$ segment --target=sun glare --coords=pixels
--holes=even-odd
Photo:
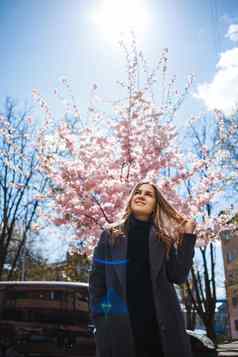
[[[122,35],[127,35],[131,30],[137,34],[144,32],[148,23],[148,14],[146,10],[145,1],[141,0],[103,0],[100,6],[97,10],[94,15],[94,20],[99,27],[107,37],[114,39],[118,39]]]

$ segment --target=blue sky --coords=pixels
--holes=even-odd
[[[90,97],[90,90],[93,83],[98,83],[100,95],[113,99],[117,97],[119,91],[115,80],[124,79],[125,59],[117,44],[117,39],[112,37],[112,24],[105,22],[103,28],[94,21],[93,17],[102,1],[98,0],[0,0],[0,7],[0,93],[1,103],[7,94],[21,101],[31,100],[32,89],[37,88],[48,101],[54,112],[60,115],[62,108],[60,103],[53,95],[54,88],[58,86],[60,77],[65,76],[70,79],[73,92],[81,110],[85,113]],[[169,48],[169,74],[177,74],[177,83],[182,89],[189,74],[194,73],[196,78],[192,93],[197,93],[200,99],[194,98],[192,94],[185,102],[179,116],[181,125],[185,118],[203,109],[221,105],[229,114],[234,101],[238,96],[238,47],[238,4],[237,0],[148,0],[144,2],[148,17],[147,25],[137,35],[138,44],[151,65],[155,63],[164,47]]]
[[[101,95],[116,97],[118,88],[114,81],[123,77],[125,64],[123,55],[117,44],[116,39],[110,37],[110,24],[104,26],[104,31],[93,21],[93,15],[102,0],[43,0],[39,1],[25,0],[0,0],[0,38],[1,54],[0,63],[1,79],[0,94],[2,99],[5,95],[10,95],[20,100],[31,99],[31,92],[33,88],[39,89],[56,111],[60,110],[59,105],[53,96],[53,90],[58,84],[59,77],[66,76],[71,80],[72,88],[79,105],[84,109],[88,105],[90,89],[93,82],[99,83]],[[211,82],[214,78],[216,71],[216,66],[222,53],[234,47],[234,42],[225,36],[231,24],[237,23],[238,15],[238,5],[236,0],[204,0],[196,1],[182,0],[178,1],[170,0],[165,1],[147,0],[145,7],[149,20],[146,27],[142,29],[143,36],[138,36],[138,44],[144,51],[151,64],[155,62],[164,47],[169,48],[169,70],[171,74],[176,74],[178,78],[178,84],[182,88],[188,75],[193,72],[196,76],[195,86],[205,82]],[[187,99],[183,109],[188,113],[196,110],[200,104],[199,100]]]

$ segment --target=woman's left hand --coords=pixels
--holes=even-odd
[[[196,226],[196,222],[192,220],[188,220],[184,225],[184,233],[188,234],[192,234],[193,233]]]

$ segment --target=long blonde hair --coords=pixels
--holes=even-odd
[[[188,220],[185,216],[177,212],[177,211],[165,198],[159,190],[154,183],[145,181],[137,183],[131,192],[129,196],[126,204],[119,221],[113,223],[107,226],[107,228],[111,234],[112,244],[116,244],[116,239],[122,235],[128,235],[128,230],[129,218],[132,213],[131,206],[131,202],[136,190],[140,188],[140,186],[144,184],[148,184],[152,186],[154,190],[156,199],[155,208],[152,213],[151,218],[154,227],[156,232],[156,238],[160,239],[165,242],[166,247],[166,251],[168,255],[171,247],[174,243],[179,245],[181,241],[182,231],[183,226]]]

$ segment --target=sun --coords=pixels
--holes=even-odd
[[[94,14],[94,20],[100,29],[108,38],[117,39],[122,35],[127,35],[132,31],[136,34],[142,34],[145,32],[148,21],[148,12],[145,5],[145,0],[103,0],[97,9]]]

